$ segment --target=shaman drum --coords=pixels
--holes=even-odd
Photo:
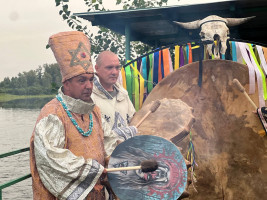
[[[138,128],[138,135],[151,135],[163,137],[168,140],[178,145],[179,141],[181,141],[184,137],[188,135],[190,129],[194,121],[193,110],[192,108],[182,101],[178,99],[169,99],[165,98],[160,100],[160,105],[157,110],[149,115],[141,124]],[[137,124],[142,117],[148,112],[153,105],[154,102],[152,102],[144,106],[143,106],[141,110],[137,112],[131,122],[131,126]]]
[[[142,109],[135,114],[133,122],[139,121],[142,116],[138,115],[145,106],[158,99],[180,99],[194,109],[195,122],[192,128],[192,136],[196,154],[196,162],[198,165],[195,169],[197,182],[194,184],[198,192],[194,192],[193,187],[189,186],[190,199],[201,200],[228,199],[226,200],[245,199],[263,199],[267,192],[267,138],[258,136],[258,131],[262,130],[263,128],[257,114],[253,113],[253,108],[243,94],[232,85],[232,81],[236,77],[248,92],[248,87],[249,79],[247,66],[235,62],[223,60],[207,60],[203,62],[203,77],[202,87],[198,87],[198,62],[189,64],[173,72],[166,77],[154,88],[145,101]],[[151,133],[162,137],[166,136],[161,132],[162,127],[160,123],[154,123],[159,125],[157,129],[154,127]],[[178,144],[185,151],[188,146],[188,136],[187,138]],[[258,94],[249,95],[255,103],[258,103]],[[176,119],[165,118],[166,124],[171,120],[174,123]]]
[[[187,181],[187,168],[183,156],[175,145],[161,137],[144,135],[131,138],[118,145],[112,154],[109,161],[108,168],[140,166],[140,163],[145,160],[149,160],[153,159],[157,161],[158,167],[156,171],[145,173],[143,173],[141,169],[137,170],[122,171],[112,172],[108,172],[108,180],[113,190],[118,197],[123,200],[152,200],[156,199],[167,200],[176,200],[182,194],[185,189]]]

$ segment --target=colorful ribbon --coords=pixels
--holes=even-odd
[[[176,45],[175,48],[175,59],[174,70],[178,69],[179,67],[179,58],[180,56],[179,55],[180,51],[179,53],[180,47],[181,46]]]
[[[159,72],[158,74],[159,70],[159,52],[155,52],[154,55],[154,59],[153,74],[153,81],[156,85],[158,82],[158,78],[159,74],[158,76]]]

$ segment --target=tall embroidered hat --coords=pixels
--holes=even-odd
[[[53,52],[59,66],[62,77],[62,83],[69,79],[78,75],[86,73],[94,73],[94,72],[91,60],[90,47],[91,49],[90,41],[84,33],[77,31],[71,31],[67,32],[62,32],[52,35],[49,39],[49,44]]]

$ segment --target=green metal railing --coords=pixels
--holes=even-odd
[[[10,181],[1,185],[0,186],[0,200],[2,200],[2,191],[3,189],[15,184],[24,180],[31,177],[31,174],[27,174],[27,175],[20,177],[16,179]],[[0,155],[0,158],[2,158],[10,156],[21,153],[27,151],[31,150],[30,149],[29,147],[27,148],[21,149],[6,153]]]

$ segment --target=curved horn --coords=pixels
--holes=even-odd
[[[175,23],[181,26],[186,29],[196,29],[200,27],[199,22],[201,21],[199,20],[195,20],[197,21],[187,22],[186,23],[173,21]]]
[[[226,24],[229,26],[234,26],[244,23],[249,20],[255,17],[256,16],[251,16],[253,17],[241,18],[225,18],[227,22]]]

